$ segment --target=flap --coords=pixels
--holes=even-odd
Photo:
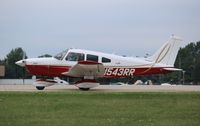
[[[104,75],[105,69],[102,63],[100,63],[92,61],[80,61],[67,72],[62,73],[63,75],[75,77],[93,76],[94,77],[102,77]]]

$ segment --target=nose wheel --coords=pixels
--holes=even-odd
[[[33,84],[36,88],[36,89],[40,90],[44,90],[45,87],[51,86],[57,83],[56,81],[49,79],[40,79],[36,80]]]

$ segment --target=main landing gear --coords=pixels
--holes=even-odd
[[[91,89],[89,88],[93,88],[99,86],[99,83],[96,82],[96,80],[86,79],[79,81],[75,83],[75,87],[76,86],[80,89],[78,90],[87,91]]]
[[[36,89],[39,90],[44,90],[45,87],[43,86],[36,86]]]
[[[79,90],[86,91],[90,90],[90,88],[79,88]]]
[[[97,81],[93,79],[83,79],[83,80],[76,82],[75,85],[77,87],[81,90],[83,91],[87,91],[91,89],[89,88],[93,88],[99,86],[99,83],[95,82]],[[51,86],[57,83],[57,81],[50,79],[38,79],[38,80],[33,83],[33,84],[36,88],[38,90],[44,90],[45,88],[46,87]]]

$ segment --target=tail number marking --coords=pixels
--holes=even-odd
[[[133,76],[135,72],[135,69],[131,68],[106,68],[105,71],[104,75],[107,76]]]

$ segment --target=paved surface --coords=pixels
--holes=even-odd
[[[108,92],[191,92],[195,91],[196,92],[200,92],[200,86],[178,85],[163,86],[157,85],[99,85],[101,86],[91,89],[90,91]],[[36,92],[38,91],[34,86],[30,85],[0,85],[0,91],[19,91],[32,92]],[[77,87],[73,85],[52,85],[54,86],[46,87],[44,91],[50,91],[54,92],[61,91],[79,91]]]

